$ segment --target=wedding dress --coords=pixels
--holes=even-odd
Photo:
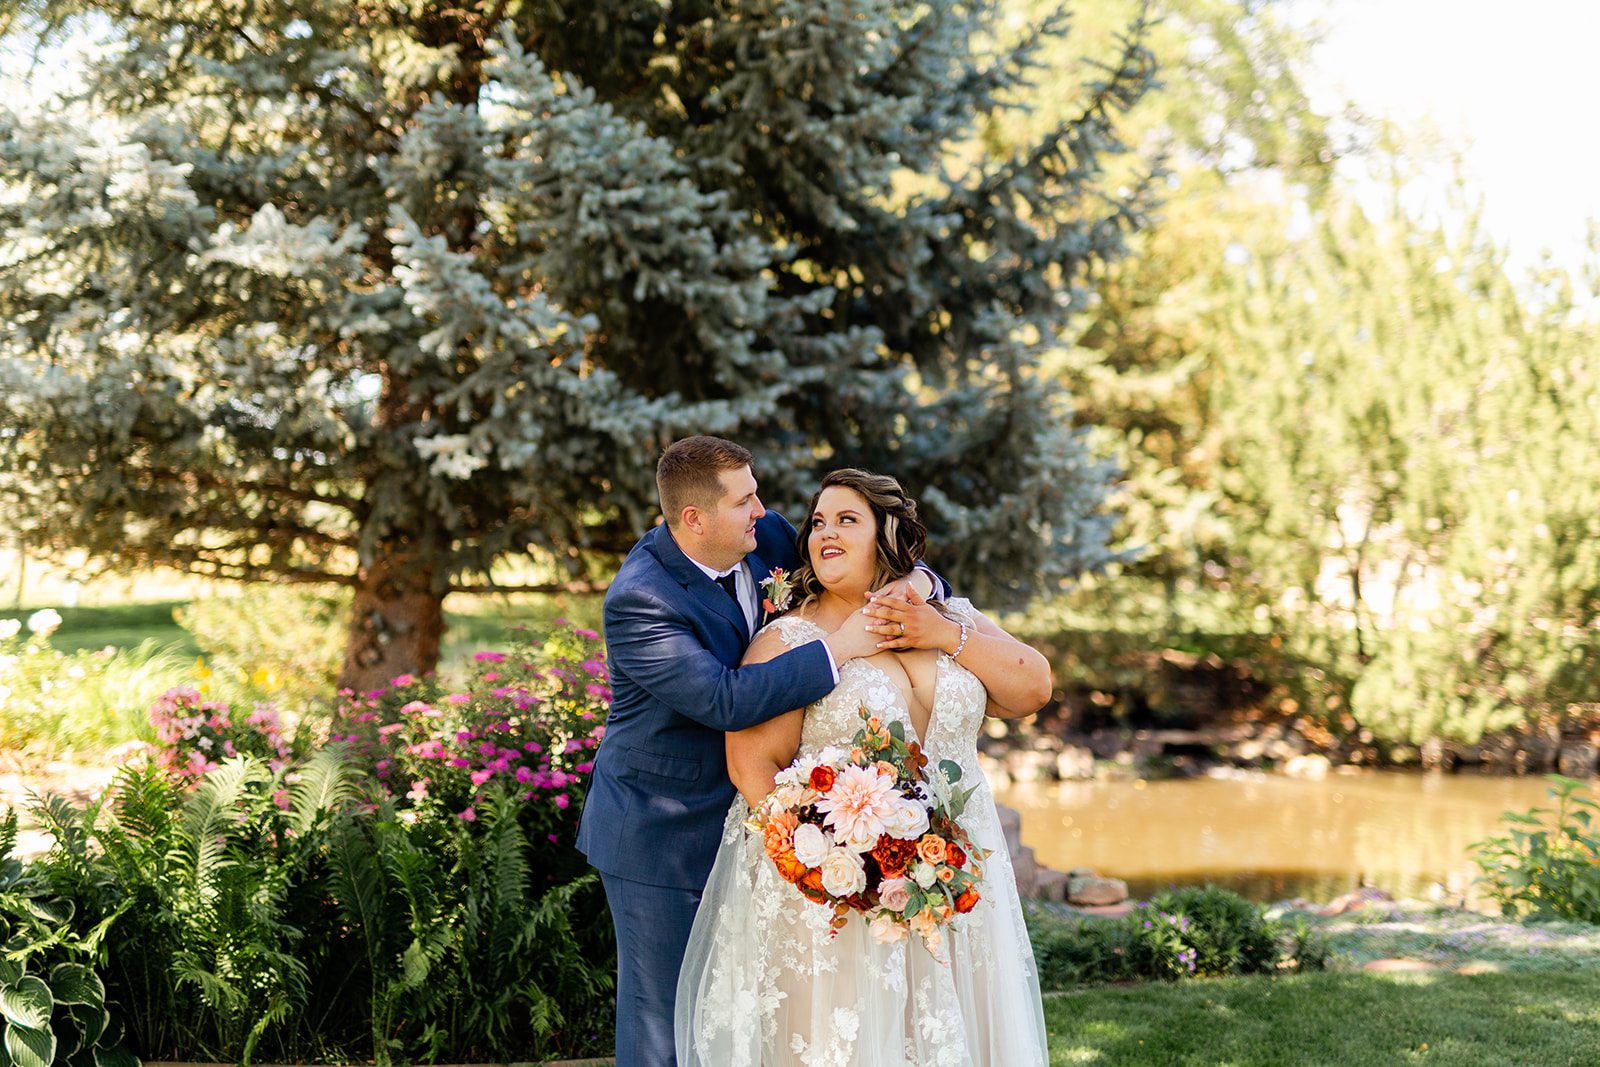
[[[937,961],[916,935],[887,946],[874,940],[858,913],[837,933],[830,928],[831,909],[809,902],[780,875],[764,849],[762,836],[743,826],[749,810],[742,796],[729,809],[720,847],[694,924],[679,982],[675,1014],[679,1067],[1041,1067],[1048,1062],[1046,1034],[1034,960],[995,803],[977,762],[977,740],[987,701],[986,689],[974,675],[941,652],[927,738],[919,740],[932,765],[948,758],[962,766],[962,786],[978,783],[961,819],[974,843],[992,852],[984,862],[979,904],[946,927],[947,964]],[[857,709],[905,724],[908,740],[918,740],[902,692],[878,666],[857,658],[843,665],[834,691],[806,709],[799,755],[812,757],[829,745],[847,746],[862,723]],[[791,648],[826,635],[825,630],[791,615],[769,624]],[[972,619],[970,602],[952,598],[947,607]]]

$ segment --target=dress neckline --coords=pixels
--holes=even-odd
[[[917,730],[909,698],[893,678],[883,667],[859,657],[846,663],[840,669],[853,663],[868,667],[884,679],[897,694],[906,716],[906,725],[912,738],[924,751],[928,745],[925,738],[933,736],[938,720],[939,701],[943,691],[943,675],[946,660],[950,659],[948,653],[936,649],[935,675],[927,725],[925,734]],[[826,636],[829,632],[812,620],[794,615],[784,617],[797,621]],[[776,620],[779,624],[785,620]]]

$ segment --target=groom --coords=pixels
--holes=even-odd
[[[599,871],[617,933],[618,955],[616,1055],[618,1067],[670,1067],[674,1062],[674,1000],[682,957],[734,793],[725,764],[724,733],[747,728],[822,698],[837,684],[839,664],[873,654],[888,627],[859,612],[834,633],[757,665],[739,666],[753,633],[767,620],[759,585],[774,568],[797,569],[796,531],[783,517],[761,506],[748,450],[723,439],[699,435],[671,444],[659,461],[656,480],[665,523],[646,534],[628,556],[605,596],[603,619],[614,699],[581,817],[577,845]],[[912,583],[921,595],[942,584],[924,569],[889,589]]]

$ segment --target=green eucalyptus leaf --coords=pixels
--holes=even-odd
[[[903,723],[897,720],[893,720],[888,725],[888,731],[891,736],[899,741],[905,742],[905,728]]]
[[[949,783],[954,784],[960,781],[962,776],[962,771],[960,765],[953,761],[947,759],[940,761],[939,766],[940,771],[944,774]]]
[[[72,963],[60,963],[50,971],[49,987],[57,1004],[97,1006],[104,1002],[105,993],[103,984],[88,966]]]
[[[40,1029],[47,1028],[54,1004],[49,987],[36,976],[24,976],[18,982],[0,989],[0,1015],[14,1025],[25,1028]]]
[[[56,1041],[53,1033],[46,1027],[36,1028],[18,1025],[13,1022],[7,1022],[3,1040],[6,1051],[16,1067],[51,1067],[55,1059]]]

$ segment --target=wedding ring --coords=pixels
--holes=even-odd
[[[902,620],[899,624],[899,635],[903,637],[906,631],[905,625]]]

